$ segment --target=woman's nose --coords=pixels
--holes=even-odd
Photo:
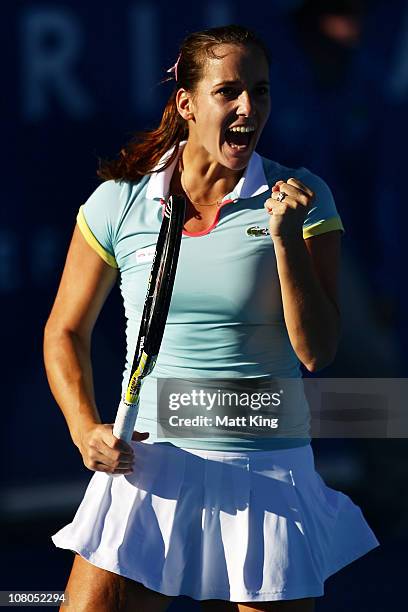
[[[251,97],[247,91],[243,91],[239,97],[239,105],[237,110],[237,114],[242,115],[249,116],[253,114],[254,110],[254,106]]]

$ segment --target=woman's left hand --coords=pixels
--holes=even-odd
[[[276,238],[295,237],[302,237],[302,230],[304,221],[314,197],[315,193],[299,180],[294,178],[289,178],[287,182],[281,181],[277,181],[273,187],[271,197],[266,201],[264,206],[270,215],[269,228],[272,239]],[[279,201],[278,198],[281,193],[285,194],[284,200]]]

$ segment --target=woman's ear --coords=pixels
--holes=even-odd
[[[186,120],[190,120],[194,118],[192,98],[191,100],[191,94],[181,87],[176,94],[176,103],[179,114]]]

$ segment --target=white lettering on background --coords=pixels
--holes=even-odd
[[[23,13],[20,26],[21,37],[22,89],[23,116],[26,120],[37,121],[45,118],[49,112],[51,100],[56,98],[58,102],[71,117],[78,118],[86,118],[91,112],[93,105],[91,99],[82,86],[74,72],[75,65],[79,57],[83,40],[81,29],[75,16],[64,9],[35,9],[27,10]]]

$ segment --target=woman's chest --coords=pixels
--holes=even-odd
[[[280,319],[282,314],[280,287],[273,244],[270,236],[266,234],[267,218],[265,214],[252,211],[249,215],[240,214],[223,216],[211,231],[200,236],[183,235],[168,322],[181,322],[207,320],[223,323],[243,322],[264,323]],[[123,257],[117,256],[122,278],[122,291],[125,302],[138,312],[142,310],[157,236],[147,232],[138,234],[129,235],[122,241]],[[206,222],[213,223],[214,219],[207,218]],[[255,227],[263,231],[250,231]],[[199,225],[193,225],[196,232]]]

